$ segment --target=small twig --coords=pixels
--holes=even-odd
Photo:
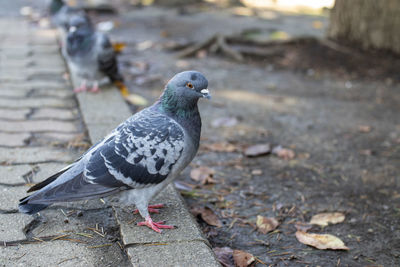
[[[67,261],[69,261],[77,258],[79,257],[75,257],[71,258],[65,259],[57,263],[58,265]]]
[[[89,248],[100,248],[105,247],[112,246],[112,244],[101,244],[103,245],[89,246],[87,247]]]

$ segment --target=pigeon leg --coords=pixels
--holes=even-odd
[[[74,92],[77,93],[84,91],[88,90],[87,89],[86,82],[86,80],[84,80],[82,81],[80,86],[74,89]]]
[[[156,204],[154,205],[148,205],[148,211],[151,213],[159,213],[159,208],[163,208],[166,206],[163,204]],[[135,214],[139,213],[139,211],[140,210],[136,209],[132,212]]]
[[[100,90],[99,86],[98,85],[98,81],[95,81],[93,84],[92,88],[91,88],[90,92],[95,93],[99,92]]]
[[[136,224],[139,226],[146,226],[159,233],[163,232],[162,231],[161,229],[172,229],[175,227],[170,225],[165,225],[164,223],[166,222],[162,221],[158,222],[153,222],[150,216],[147,216],[144,222],[140,222]]]

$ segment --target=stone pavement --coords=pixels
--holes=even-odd
[[[133,222],[141,220],[139,216],[114,206],[103,200],[93,200],[55,205],[35,216],[17,213],[17,201],[25,196],[30,184],[39,182],[77,158],[87,147],[87,130],[91,142],[97,141],[130,115],[129,110],[116,89],[105,90],[99,94],[79,94],[77,98],[72,94],[70,82],[62,77],[67,71],[57,45],[56,31],[39,29],[20,18],[0,18],[0,210],[0,262],[0,266],[152,266],[218,266],[213,253],[198,227],[186,208],[179,194],[170,186],[153,202],[163,202],[168,206],[153,219],[165,219],[170,223],[178,226],[177,229],[165,231],[160,235],[144,227],[135,226]]]

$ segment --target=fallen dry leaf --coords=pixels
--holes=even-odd
[[[208,167],[203,166],[196,168],[192,169],[190,173],[190,177],[194,180],[199,182],[202,184],[208,184],[215,183],[215,181],[213,178],[215,171]]]
[[[339,212],[335,212],[331,213],[322,213],[314,215],[311,219],[309,223],[312,224],[318,225],[324,227],[329,225],[327,224],[335,224],[343,222],[345,220],[345,216],[343,213]]]
[[[148,103],[148,101],[143,97],[139,95],[135,94],[130,94],[126,96],[125,95],[125,100],[134,105],[141,106],[146,106]]]
[[[240,267],[246,267],[252,264],[255,260],[254,256],[252,254],[239,250],[234,250],[233,253],[233,257],[235,265],[235,266]]]
[[[280,158],[287,160],[292,159],[295,157],[295,153],[294,151],[290,149],[284,148],[281,146],[276,146],[272,151],[272,153],[276,155]]]
[[[279,226],[279,222],[274,218],[270,217],[269,218],[259,215],[258,214],[256,224],[258,229],[261,233],[266,234],[274,230]]]
[[[324,250],[324,249],[341,250],[349,250],[349,249],[343,242],[343,241],[335,236],[328,234],[320,234],[308,233],[301,231],[297,231],[296,233],[296,237],[298,240],[300,242],[307,245],[312,246],[316,248]]]
[[[235,117],[220,117],[222,118],[218,118],[212,121],[211,125],[215,128],[222,127],[230,127],[235,126],[238,122],[237,118]]]
[[[204,148],[210,151],[217,152],[233,152],[237,150],[237,148],[235,145],[228,143],[213,143],[211,144],[207,144],[203,145]]]
[[[218,217],[214,212],[213,210],[207,207],[193,207],[191,210],[192,214],[196,216],[200,215],[203,220],[208,224],[213,226],[220,227],[222,226],[222,224]]]
[[[213,250],[215,254],[217,259],[222,266],[227,267],[234,267],[233,256],[233,251],[231,248],[227,247],[215,247],[217,248],[213,248]]]
[[[372,127],[368,125],[359,125],[358,128],[359,132],[364,133],[369,133],[372,129]]]
[[[299,231],[306,232],[313,227],[312,226],[312,225],[308,223],[304,222],[296,222],[294,226],[295,226],[295,228]]]
[[[249,157],[253,157],[265,155],[271,152],[271,148],[270,144],[257,144],[246,148],[244,151],[245,156]]]
[[[254,175],[262,175],[263,173],[261,169],[255,169],[253,170],[252,170],[251,174]]]
[[[117,53],[121,53],[124,49],[126,46],[126,44],[122,42],[116,42],[112,44],[112,46],[115,52]]]

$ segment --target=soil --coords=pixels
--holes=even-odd
[[[143,96],[151,102],[158,97],[166,81],[179,71],[193,69],[203,72],[209,80],[209,87],[214,99],[200,102],[203,124],[201,148],[190,167],[183,172],[178,182],[195,185],[194,189],[181,191],[189,207],[207,206],[215,212],[223,223],[222,227],[209,226],[198,216],[198,221],[213,247],[230,247],[248,252],[260,259],[256,265],[291,266],[394,266],[400,264],[400,180],[400,123],[399,58],[384,52],[365,52],[349,47],[351,53],[334,50],[315,41],[283,46],[283,56],[261,59],[247,59],[242,63],[237,63],[222,56],[204,52],[193,58],[178,59],[177,54],[163,48],[170,41],[203,41],[217,33],[230,34],[253,28],[261,29],[265,32],[283,31],[294,37],[305,35],[321,38],[328,22],[326,17],[287,14],[269,10],[273,16],[269,18],[234,15],[232,9],[220,9],[207,5],[172,8],[151,6],[141,8],[120,3],[118,16],[94,16],[97,21],[113,20],[117,26],[110,33],[113,40],[124,42],[128,45],[120,56],[121,66],[132,92]],[[314,225],[308,232],[333,234],[343,240],[350,249],[346,251],[319,250],[300,243],[295,236],[295,222],[308,222],[313,215],[323,212],[344,212],[346,218],[344,222],[322,228]],[[243,155],[242,150],[248,146],[266,142],[273,147],[279,145],[295,151],[294,159],[284,159],[272,154],[250,158]],[[202,185],[190,178],[190,169],[200,166],[207,166],[214,169],[214,184]],[[254,228],[257,215],[277,218],[280,223],[276,231],[264,235]],[[234,146],[234,152],[209,151],[217,143],[228,143]],[[230,124],[223,126],[215,120],[222,118]],[[323,28],[312,27],[314,21],[322,22]]]

